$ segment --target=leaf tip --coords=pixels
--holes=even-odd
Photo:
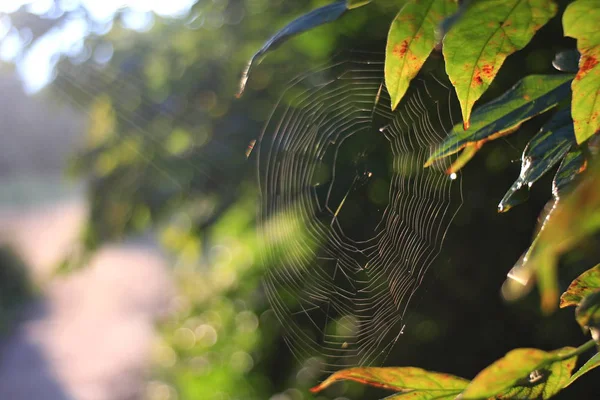
[[[323,390],[329,386],[332,382],[333,381],[330,376],[330,378],[309,389],[310,392],[313,393],[317,393]]]
[[[247,64],[244,70],[240,79],[239,88],[238,86],[238,91],[235,95],[236,98],[241,98],[244,92],[248,79],[250,71],[254,62],[255,57],[252,57],[248,63]]]

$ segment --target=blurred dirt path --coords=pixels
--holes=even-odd
[[[10,244],[29,267],[31,278],[40,285],[40,298],[28,307],[20,324],[8,337],[0,338],[0,399],[21,400],[125,400],[141,398],[154,334],[154,322],[167,311],[174,291],[165,259],[149,241],[110,246],[103,249],[95,256],[87,267],[68,275],[53,277],[50,271],[67,252],[80,232],[86,213],[86,206],[81,185],[67,185],[62,178],[61,167],[83,133],[81,121],[76,121],[73,112],[50,110],[41,102],[20,96],[18,84],[0,75],[0,118],[4,128],[0,130],[0,242]],[[49,123],[48,118],[60,118],[65,115],[61,121]],[[32,125],[31,121],[45,122]]]

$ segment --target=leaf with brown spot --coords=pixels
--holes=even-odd
[[[600,0],[577,0],[568,6],[563,16],[563,24],[565,35],[577,39],[577,46],[581,54],[579,62],[579,70],[572,84],[573,99],[572,104],[572,113],[577,141],[581,143],[600,131],[600,31],[597,26],[600,19]]]
[[[594,267],[588,270],[572,281],[572,282],[568,288],[562,295],[560,299],[560,307],[563,308],[570,306],[575,306],[579,305],[583,298],[597,291],[600,291],[600,263]]]
[[[452,27],[443,40],[443,52],[446,63],[446,71],[457,92],[462,111],[464,130],[469,128],[472,107],[490,85],[507,57],[527,45],[535,33],[555,15],[557,8],[552,0],[489,0],[471,2],[457,22]]]
[[[416,76],[436,44],[436,30],[443,19],[455,12],[457,8],[456,2],[451,0],[427,0],[423,1],[409,0],[401,9],[390,26],[386,49],[385,74],[386,86],[390,95],[392,109],[395,109],[406,92],[412,79]]]
[[[466,387],[469,381],[449,374],[430,372],[416,367],[386,367],[380,368],[370,367],[353,368],[340,371],[332,375],[316,387],[312,388],[311,392],[316,393],[341,380],[350,380],[371,386],[387,389],[403,393],[392,398],[412,399],[416,400],[454,398]],[[401,395],[408,395],[406,398]]]
[[[540,398],[545,399],[550,398],[564,387],[570,378],[570,374],[576,363],[576,356],[569,357],[565,360],[560,359],[576,349],[570,347],[567,347],[550,352],[529,348],[515,349],[480,372],[459,397],[464,400],[488,398],[511,399],[519,398],[524,399]]]

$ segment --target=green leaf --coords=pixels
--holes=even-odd
[[[386,49],[385,76],[386,86],[391,98],[392,110],[396,107],[406,92],[412,79],[416,76],[429,55],[436,45],[436,30],[443,19],[453,13],[457,7],[456,2],[451,0],[428,0],[422,1],[410,0],[402,8],[392,22],[389,32]]]
[[[566,108],[557,112],[550,121],[544,125],[536,135],[530,140],[523,153],[521,171],[519,177],[510,188],[501,201],[498,207],[500,212],[508,211],[515,203],[515,193],[523,187],[529,187],[560,161],[575,143],[575,139],[573,129],[573,123],[570,117],[570,109]]]
[[[538,235],[522,259],[522,264],[518,266],[521,276],[536,276],[541,296],[543,312],[551,312],[556,308],[558,301],[558,286],[556,270],[559,257],[565,252],[571,249],[584,239],[600,230],[600,161],[592,162],[586,173],[582,175],[579,183],[575,189],[549,206],[550,212],[546,217],[540,218],[541,222]],[[523,282],[523,295],[526,291],[528,282]],[[517,293],[513,292],[514,298],[518,297]]]
[[[572,376],[569,381],[565,386],[565,387],[571,385],[573,382],[586,373],[599,366],[600,366],[600,353],[597,353],[592,357],[574,374]]]
[[[567,154],[561,163],[554,177],[552,187],[552,191],[554,198],[558,200],[563,194],[567,188],[571,186],[570,184],[576,179],[579,174],[585,170],[587,166],[587,162],[581,147],[576,147],[567,153]]]
[[[497,399],[548,399],[552,397],[568,385],[572,370],[576,365],[577,357],[575,356],[566,360],[553,362],[537,374],[530,375],[528,379],[517,384],[511,388],[495,397]]]
[[[443,40],[443,52],[446,63],[446,71],[457,93],[462,110],[464,129],[470,127],[470,118],[473,105],[482,95],[495,77],[506,58],[511,54],[527,45],[537,30],[541,28],[556,13],[557,7],[552,0],[490,0],[471,2],[461,17],[452,27]]]
[[[592,328],[600,328],[600,290],[598,290],[584,297],[578,306],[576,310],[576,319],[580,326],[585,329]]]
[[[562,51],[556,54],[552,64],[556,69],[563,72],[576,73],[578,70],[578,65],[580,58],[580,53],[574,49]]]
[[[475,110],[470,128],[465,131],[459,123],[452,130],[444,141],[435,149],[424,166],[429,166],[436,160],[455,153],[470,143],[478,143],[480,147],[487,141],[509,134],[519,128],[522,123],[555,106],[570,95],[570,81],[573,75],[530,75],[521,80],[505,93],[496,99]]]
[[[565,35],[577,39],[577,46],[581,54],[579,65],[579,70],[572,84],[573,97],[572,106],[572,114],[575,126],[575,133],[578,143],[582,143],[600,130],[600,30],[598,30],[598,22],[600,18],[600,0],[577,0],[569,5],[563,15],[563,24]]]
[[[579,305],[583,298],[595,292],[600,290],[600,263],[594,267],[588,270],[572,281],[572,282],[568,288],[562,295],[560,299],[560,307],[563,308],[570,306],[575,306]]]
[[[352,9],[360,7],[368,4],[372,2],[372,0],[347,0],[346,3],[347,10],[348,9]]]
[[[399,392],[403,392],[407,397],[396,396],[392,398],[413,399],[440,399],[456,397],[467,385],[469,381],[462,378],[447,374],[427,371],[419,368],[411,367],[386,367],[382,368],[370,367],[346,369],[335,373],[317,386],[311,389],[311,392],[316,393],[341,380],[350,380],[371,386],[393,390]]]
[[[386,397],[384,400],[452,400],[456,399],[458,392],[453,391],[451,392],[445,392],[446,394],[441,393],[437,393],[433,391],[414,391],[412,392],[402,393]]]
[[[287,25],[270,38],[250,59],[240,81],[239,91],[236,96],[239,97],[243,94],[249,76],[254,65],[259,63],[262,57],[268,52],[275,49],[284,42],[294,36],[321,25],[334,21],[343,15],[348,9],[358,7],[368,3],[364,1],[351,1],[341,0],[316,9],[294,20]]]
[[[557,393],[569,380],[571,370],[575,367],[576,355],[565,360],[560,359],[576,349],[568,347],[550,352],[546,352],[538,349],[525,348],[513,350],[480,372],[471,382],[461,395],[460,399],[505,398],[517,398],[526,399],[541,398],[546,399]]]

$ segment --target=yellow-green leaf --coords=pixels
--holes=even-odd
[[[351,9],[360,7],[368,4],[372,2],[372,0],[347,0],[346,3],[346,5],[347,9]]]
[[[410,0],[402,8],[392,22],[389,32],[386,49],[385,76],[386,86],[391,98],[392,110],[396,107],[406,92],[412,79],[416,76],[436,44],[436,30],[443,19],[456,11],[458,5],[452,0]]]
[[[419,368],[411,367],[386,367],[382,368],[372,367],[365,367],[363,368],[354,368],[343,370],[333,374],[319,385],[311,389],[312,392],[318,392],[326,388],[337,381],[346,380],[350,380],[371,386],[383,388],[412,395],[407,397],[396,397],[404,399],[442,399],[448,396],[456,396],[466,387],[469,381],[462,378],[447,374],[427,371]]]
[[[600,0],[577,0],[568,6],[563,16],[563,24],[565,35],[577,39],[577,46],[581,54],[579,65],[579,70],[572,84],[573,99],[572,104],[572,116],[574,121],[575,133],[578,143],[582,143],[600,130],[600,31],[597,26],[600,19]]]
[[[453,390],[449,395],[448,392],[438,393],[434,391],[414,391],[410,392],[402,393],[386,397],[385,400],[453,400],[457,398],[457,393]]]
[[[443,52],[446,63],[446,71],[457,93],[462,111],[464,129],[469,127],[472,107],[489,86],[507,57],[511,54],[527,45],[535,33],[555,15],[557,7],[552,0],[488,0],[486,1],[473,1],[443,39]]]
[[[480,372],[473,380],[460,396],[461,399],[504,398],[523,398],[527,399],[540,398],[547,399],[559,391],[569,380],[571,371],[574,367],[576,362],[576,355],[565,360],[559,358],[565,356],[575,348],[566,347],[561,349],[550,352],[543,351],[538,349],[525,348],[513,350]]]
[[[600,263],[594,267],[588,270],[572,281],[572,282],[568,288],[562,295],[560,299],[560,307],[562,308],[570,306],[577,306],[583,299],[585,297],[595,292],[600,290]]]

